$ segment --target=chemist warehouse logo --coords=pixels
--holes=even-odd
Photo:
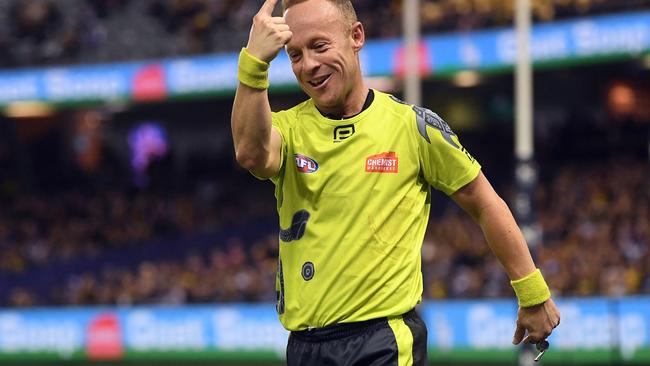
[[[295,159],[297,168],[299,172],[304,173],[315,173],[318,169],[318,163],[313,159],[304,155],[300,154],[294,154]]]
[[[365,167],[365,172],[386,173],[398,173],[398,158],[395,152],[386,152],[384,153],[378,154],[367,157]]]

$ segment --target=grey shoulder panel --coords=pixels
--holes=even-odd
[[[428,109],[422,107],[412,106],[413,109],[416,114],[416,121],[418,130],[422,137],[429,143],[431,143],[430,139],[426,131],[426,125],[434,128],[440,132],[445,140],[451,145],[456,148],[461,148],[450,138],[455,134],[444,120],[435,113]]]

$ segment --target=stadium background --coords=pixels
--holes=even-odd
[[[235,165],[228,121],[236,80],[236,51],[245,44],[252,17],[261,1],[193,0],[0,0],[0,188],[0,363],[77,364],[187,364],[281,364],[286,335],[274,315],[277,222],[272,184],[258,181]],[[536,258],[561,306],[563,324],[551,338],[552,350],[543,358],[546,364],[650,364],[650,55],[650,2],[638,0],[533,0],[533,29],[535,157],[539,175],[533,193]],[[513,1],[483,0],[420,1],[423,42],[421,46],[422,104],[442,115],[482,164],[485,173],[513,208],[517,192],[514,175]],[[430,360],[435,364],[525,364],[530,360],[510,344],[517,307],[504,272],[489,251],[477,226],[442,194],[435,194],[431,220],[423,248],[425,283],[423,313],[429,327]],[[401,0],[354,1],[370,40],[361,59],[372,87],[402,96]],[[284,55],[273,63],[271,101],[274,110],[289,107],[306,98],[294,84]]]

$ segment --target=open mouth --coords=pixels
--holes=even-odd
[[[316,88],[318,88],[322,86],[330,79],[331,75],[330,73],[329,75],[325,75],[317,78],[315,78],[307,82],[313,87]]]

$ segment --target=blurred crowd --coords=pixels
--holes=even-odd
[[[554,288],[559,294],[619,296],[638,293],[650,293],[650,177],[648,165],[629,165],[618,160],[609,165],[592,168],[573,166],[564,170],[543,193],[539,200],[544,203],[540,221],[544,234],[544,244],[539,251],[539,260]]]
[[[65,262],[79,257],[86,258],[98,257],[108,251],[121,249],[129,245],[135,245],[161,237],[175,237],[189,233],[215,230],[223,219],[213,205],[200,195],[179,195],[169,198],[147,193],[140,193],[133,197],[119,192],[107,192],[100,194],[90,194],[74,192],[53,195],[19,195],[0,207],[0,247],[2,251],[0,258],[0,272],[22,273],[32,268],[55,262]]]
[[[3,254],[0,264],[0,273],[18,273],[28,280],[10,289],[2,301],[7,306],[118,304],[124,305],[150,303],[177,304],[203,302],[273,301],[275,297],[275,278],[278,250],[277,232],[272,229],[262,229],[258,219],[248,219],[242,232],[232,232],[225,236],[211,236],[207,246],[193,245],[189,235],[200,231],[217,232],[230,225],[219,225],[224,217],[202,197],[121,196],[117,193],[108,193],[102,197],[85,197],[76,195],[24,198],[2,208],[0,222],[0,244]],[[535,193],[541,239],[536,251],[537,261],[554,293],[561,296],[618,296],[650,293],[650,166],[646,161],[618,161],[572,165],[552,169],[554,175],[541,181]],[[449,204],[433,214],[423,245],[424,297],[430,299],[496,297],[511,297],[513,293],[504,270],[489,249],[478,226],[455,205]],[[76,257],[84,259],[99,258],[98,265],[90,269],[67,272],[58,285],[41,292],[29,285],[30,272],[46,264],[55,273],[52,262],[64,263]],[[143,243],[160,237],[169,237],[173,243],[173,255],[162,258],[154,252],[132,264],[103,263],[100,258],[108,253],[129,253],[127,243]],[[244,232],[262,230],[255,239],[245,239]],[[245,211],[235,221],[248,216]]]
[[[216,52],[233,51],[245,45],[253,15],[258,11],[262,0],[154,0],[140,1],[118,0],[2,0],[0,4],[0,45],[5,51],[0,56],[0,67],[17,67],[38,65],[119,61]],[[465,31],[490,27],[511,26],[514,12],[512,0],[422,0],[420,6],[422,32],[427,33]],[[532,0],[533,16],[535,21],[551,21],[570,17],[636,10],[650,8],[650,0]],[[354,4],[367,33],[367,37],[372,39],[398,37],[401,33],[401,14],[402,0],[354,0]]]
[[[650,167],[648,163],[615,161],[610,164],[577,164],[563,167],[553,179],[539,185],[536,194],[539,227],[541,239],[536,251],[537,261],[554,293],[560,296],[619,296],[644,293],[650,295]],[[462,211],[445,215],[431,224],[423,248],[423,256],[425,275],[425,294],[427,298],[501,297],[513,294],[506,274],[485,243],[479,228]]]
[[[180,255],[178,259],[146,260],[131,268],[107,265],[99,271],[90,271],[68,276],[62,286],[58,286],[45,296],[40,295],[28,288],[22,287],[15,288],[9,293],[8,306],[22,307],[40,304],[55,305],[83,305],[106,304],[128,305],[139,304],[174,304],[220,302],[255,302],[262,301],[271,302],[275,300],[275,273],[278,252],[276,235],[270,234],[263,238],[248,245],[238,238],[232,238],[221,243],[205,254],[193,252]]]

